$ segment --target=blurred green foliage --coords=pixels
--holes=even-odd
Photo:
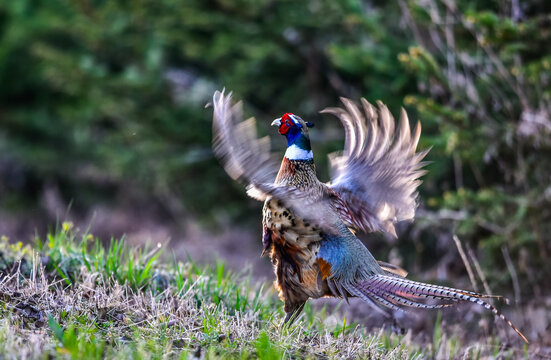
[[[426,177],[426,187],[440,190],[427,200],[431,208],[441,210],[432,214],[432,219],[438,221],[442,231],[455,233],[468,244],[479,247],[483,266],[493,279],[509,283],[513,267],[518,269],[522,281],[512,280],[532,287],[535,292],[546,291],[537,284],[544,284],[551,274],[549,263],[551,223],[551,84],[551,3],[533,1],[523,2],[482,2],[410,1],[407,13],[413,21],[412,29],[417,44],[399,57],[405,68],[416,75],[420,92],[405,99],[406,104],[414,106],[428,131],[425,140],[433,144],[432,161],[449,166],[431,166],[432,173]],[[508,264],[508,258],[516,259]]]
[[[358,2],[232,1],[171,1],[108,2],[100,1],[23,1],[0,4],[1,33],[0,42],[0,149],[3,155],[3,173],[11,172],[2,178],[2,203],[20,206],[22,193],[37,199],[45,183],[57,185],[65,198],[84,208],[102,197],[107,198],[130,186],[139,193],[159,198],[161,204],[179,202],[170,209],[179,209],[181,204],[194,215],[209,217],[220,203],[235,215],[242,212],[243,197],[241,189],[227,177],[213,159],[210,150],[210,110],[203,109],[215,89],[227,86],[267,120],[289,110],[309,116],[331,101],[356,89],[371,87],[365,94],[371,98],[385,98],[384,93],[404,91],[408,76],[397,70],[396,52],[406,49],[406,44],[381,25],[382,9],[367,12]],[[397,105],[402,99],[391,96],[388,101]]]
[[[440,237],[449,240],[452,232],[479,251],[484,270],[493,272],[497,280],[508,281],[503,252],[509,250],[521,277],[536,285],[551,275],[549,262],[551,223],[551,133],[550,78],[551,8],[547,2],[463,1],[415,0],[394,2],[313,0],[309,1],[192,0],[122,1],[19,0],[0,3],[0,206],[15,211],[33,208],[47,186],[56,186],[65,200],[83,211],[98,201],[116,201],[125,196],[155,202],[177,218],[188,214],[208,221],[222,216],[230,219],[258,217],[247,205],[243,189],[228,178],[211,154],[211,111],[203,109],[215,89],[226,87],[246,102],[245,110],[257,116],[261,133],[267,133],[269,120],[284,112],[293,111],[319,124],[312,136],[318,154],[340,148],[342,132],[337,121],[320,118],[316,111],[337,104],[338,96],[384,100],[395,113],[405,104],[413,119],[421,119],[423,126],[422,148],[433,146],[421,196],[426,202],[422,216],[404,236],[431,248]],[[324,156],[318,156],[322,173],[326,173]],[[412,250],[417,263],[427,258]]]

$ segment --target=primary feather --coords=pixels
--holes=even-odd
[[[412,133],[404,109],[397,130],[388,108],[379,102],[377,110],[363,98],[361,111],[351,100],[342,99],[345,109],[331,108],[323,111],[336,115],[345,126],[345,151],[330,156],[332,174],[331,183],[325,184],[317,179],[308,131],[311,125],[294,114],[288,113],[271,122],[287,140],[288,149],[279,167],[270,152],[269,138],[257,139],[254,119],[243,120],[241,103],[231,106],[231,95],[216,91],[213,98],[213,150],[230,176],[247,186],[249,195],[264,202],[263,215],[263,255],[270,255],[276,275],[276,286],[283,301],[286,314],[285,323],[291,323],[300,312],[308,299],[332,296],[344,298],[359,297],[378,311],[386,313],[385,309],[400,310],[406,307],[432,309],[452,306],[460,302],[473,302],[488,309],[501,318],[526,341],[524,335],[494,307],[482,299],[489,296],[468,291],[416,282],[404,278],[408,274],[401,268],[377,261],[350,229],[354,228],[366,231],[383,231],[395,235],[394,222],[412,219],[417,205],[417,191],[423,171],[423,159],[428,150],[416,152],[421,127],[417,125]]]
[[[336,115],[341,121],[345,129],[345,145],[343,153],[334,153],[329,155],[330,160],[331,182],[327,185],[339,195],[342,200],[337,205],[342,214],[342,218],[348,226],[366,231],[384,231],[396,236],[394,222],[413,219],[417,203],[417,188],[420,183],[419,179],[424,173],[422,160],[429,150],[415,153],[421,130],[419,122],[411,135],[407,113],[402,109],[399,128],[395,131],[394,120],[387,107],[379,102],[377,109],[362,98],[362,112],[352,101],[342,98],[345,109],[337,108],[328,108],[321,112]]]

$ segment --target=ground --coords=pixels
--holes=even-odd
[[[85,231],[77,231],[72,223],[64,223],[59,229],[27,245],[3,238],[0,247],[0,358],[42,358],[46,357],[81,358],[369,358],[523,358],[544,357],[547,350],[539,344],[524,345],[499,323],[495,331],[494,322],[475,311],[471,311],[453,326],[448,313],[431,318],[430,331],[418,331],[413,328],[400,329],[389,324],[380,328],[350,323],[346,314],[356,307],[364,309],[365,320],[371,316],[358,301],[347,310],[334,312],[334,302],[307,306],[304,316],[290,328],[282,328],[282,304],[276,297],[270,283],[253,280],[250,269],[236,273],[220,262],[211,266],[201,266],[191,261],[179,262],[162,246],[150,248],[128,246],[123,240],[113,240],[105,247],[99,239]],[[470,325],[473,321],[488,325],[489,334],[472,341],[460,324]],[[399,326],[408,325],[408,315],[398,319]]]

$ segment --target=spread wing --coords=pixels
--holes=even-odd
[[[247,186],[249,196],[263,202],[269,195],[281,201],[298,216],[316,223],[327,232],[332,232],[334,224],[341,221],[330,205],[327,194],[321,193],[312,193],[290,186],[273,184],[279,169],[279,160],[270,153],[270,142],[268,137],[257,138],[255,119],[243,120],[242,106],[241,102],[231,105],[231,93],[226,94],[216,91],[213,97],[213,149],[215,156],[219,159],[227,173],[234,179]]]
[[[215,156],[219,159],[227,173],[234,179],[248,186],[253,196],[259,200],[264,200],[267,192],[273,191],[273,183],[279,168],[277,161],[270,153],[270,142],[269,137],[257,138],[256,123],[254,117],[243,121],[242,102],[231,105],[231,93],[227,94],[223,92],[216,91],[213,97],[213,149]]]
[[[327,108],[321,112],[336,115],[341,121],[345,129],[345,143],[343,152],[330,154],[331,181],[328,185],[334,192],[333,203],[343,220],[348,226],[368,232],[373,231],[384,231],[396,236],[394,222],[413,218],[417,204],[417,188],[421,182],[419,178],[426,172],[421,168],[426,164],[422,161],[429,149],[417,153],[416,150],[421,130],[420,124],[411,132],[406,112],[402,109],[399,125],[395,130],[395,121],[386,106],[378,101],[378,109],[362,98],[362,111],[349,99],[341,98],[345,108]]]

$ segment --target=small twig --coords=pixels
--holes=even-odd
[[[444,33],[446,41],[446,52],[449,86],[452,92],[456,90],[457,84],[458,73],[456,63],[456,57],[457,51],[455,47],[455,40],[453,30],[453,17],[448,8],[446,11],[444,29]],[[456,155],[454,153],[454,165],[456,158],[455,160]],[[461,187],[463,186],[458,186],[457,181],[456,186]]]
[[[453,239],[455,243],[459,253],[463,261],[469,276],[472,285],[475,291],[478,291],[478,288],[471,265],[463,249],[460,239],[454,234]]]
[[[486,294],[492,294],[492,293],[491,289],[490,289],[485,276],[475,255],[471,247],[467,244],[466,245],[467,252],[469,256],[469,257],[473,263],[478,276],[483,284],[484,290]],[[508,303],[508,299],[504,298],[507,303]]]
[[[37,265],[37,261],[38,255],[33,248],[32,253],[32,258],[31,277],[31,281],[36,287],[36,281]]]
[[[496,234],[499,235],[505,236],[507,232],[506,228],[500,226],[496,224],[485,221],[486,220],[478,219],[480,220],[476,221],[479,226]]]
[[[421,217],[429,221],[434,222],[449,221],[447,220],[456,221],[461,221],[467,219],[467,211],[463,210],[456,211],[447,209],[443,209],[436,211],[429,211],[425,209],[419,209],[417,212],[417,216]]]
[[[18,264],[18,266],[16,274],[18,278],[19,278],[21,274],[20,270],[21,268],[21,264],[22,260],[19,260],[17,264]],[[20,283],[19,280],[16,284],[17,291],[20,291]]]
[[[486,186],[485,183],[484,177],[482,175],[478,167],[476,166],[471,162],[469,162],[469,165],[476,180],[478,185],[482,188]]]
[[[408,6],[404,0],[399,0],[398,3],[401,9],[405,21],[408,25],[412,31],[413,34],[416,41],[424,47],[426,48],[426,45],[424,43],[423,39],[424,39],[416,23],[415,22],[411,13]]]
[[[462,163],[461,158],[458,152],[454,152],[453,157],[455,180],[456,189],[458,190],[462,188],[463,188],[463,178]]]
[[[523,15],[522,12],[520,5],[520,1],[518,0],[512,0],[511,3],[511,16],[512,20],[516,23],[521,20]]]
[[[485,53],[494,65],[504,81],[506,82],[515,93],[524,108],[529,108],[529,101],[521,89],[519,83],[514,81],[515,80],[511,75],[501,60],[490,46],[486,45],[482,35],[478,33],[472,24],[467,21],[463,15],[455,9],[452,1],[443,1],[443,4],[449,9],[452,14],[456,15],[458,19],[468,31],[469,31],[480,47]]]
[[[540,255],[547,264],[548,259],[548,255],[545,242],[537,225],[536,221],[533,217],[529,216],[531,228],[536,238],[536,239],[540,253]]]
[[[520,287],[517,273],[512,262],[509,252],[505,244],[501,248],[509,273],[510,272],[513,284],[514,291],[515,295],[515,301],[517,304],[520,303],[521,299],[520,292]]]

